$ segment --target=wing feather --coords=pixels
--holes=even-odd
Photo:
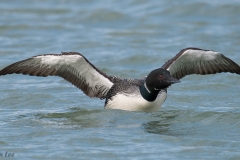
[[[62,52],[62,54],[50,54],[35,56],[12,64],[8,66],[0,71],[0,76],[3,75],[16,73],[17,74],[22,74],[34,76],[40,76],[44,77],[51,76],[59,76],[63,78],[71,83],[83,91],[87,95],[90,97],[106,98],[105,97],[108,91],[112,86],[114,82],[111,81],[112,77],[107,75],[99,70],[87,60],[84,56],[79,53],[75,52]]]
[[[186,48],[182,50],[177,54],[177,55],[165,63],[165,64],[161,67],[169,71],[172,76],[178,79],[180,79],[186,76],[186,75],[195,74],[199,74],[203,75],[210,74],[214,74],[224,72],[228,72],[233,73],[240,74],[240,66],[230,59],[222,54],[214,51],[209,50],[205,50],[197,48]]]

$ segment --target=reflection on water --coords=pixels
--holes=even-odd
[[[50,113],[44,114],[44,113],[35,115],[44,122],[53,122],[53,121],[58,125],[60,125],[57,127],[70,128],[75,128],[75,129],[84,127],[82,128],[90,127],[88,128],[95,127],[104,127],[103,121],[102,117],[104,113],[103,110],[92,110],[73,108],[71,112],[55,113]]]
[[[169,110],[171,111],[162,112],[158,115],[155,115],[153,119],[158,118],[158,120],[150,121],[144,124],[143,125],[146,132],[155,134],[172,136],[176,137],[195,138],[200,138],[204,135],[210,139],[219,140],[224,137],[224,140],[240,140],[238,134],[240,130],[240,113],[222,112],[211,112],[213,111],[205,112],[194,112],[190,110],[184,111],[179,111]]]
[[[79,129],[84,128],[113,127],[126,128],[133,127],[133,126],[137,127],[141,126],[141,120],[144,118],[141,116],[145,116],[148,114],[146,113],[139,112],[139,113],[124,111],[118,110],[102,109],[96,110],[90,110],[76,107],[72,107],[69,111],[60,112],[48,113],[39,113],[35,114],[35,118],[36,118],[43,123],[43,126],[53,127],[67,129],[65,128]]]
[[[146,131],[150,133],[161,134],[167,134],[169,133],[169,129],[172,124],[174,124],[175,120],[175,119],[180,113],[181,112],[176,113],[176,111],[167,111],[163,112],[160,112],[160,114],[153,117],[156,119],[158,119],[159,120],[151,121],[150,121],[145,124],[143,124],[144,127]]]

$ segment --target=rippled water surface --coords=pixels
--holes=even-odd
[[[6,155],[13,156],[18,159],[236,159],[240,159],[240,75],[226,73],[216,75],[200,76],[194,75],[183,78],[181,83],[171,86],[168,91],[168,99],[163,105],[159,112],[149,113],[102,109],[104,105],[104,100],[87,98],[81,91],[59,77],[50,77],[44,78],[19,75],[0,76],[0,157]],[[218,51],[233,59],[236,63],[240,64],[240,2],[236,0],[228,1],[207,0],[163,1],[130,0],[126,1],[88,0],[75,1],[59,0],[46,1],[28,0],[0,0],[0,69],[12,63],[35,55],[51,53],[59,53],[63,51],[77,51],[82,53],[95,65],[108,74],[124,77],[142,77],[148,74],[151,70],[159,67],[185,47],[196,47]]]

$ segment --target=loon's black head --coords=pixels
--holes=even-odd
[[[160,90],[168,87],[172,84],[180,82],[180,81],[176,79],[171,76],[169,71],[165,70],[166,69],[158,68],[160,69],[156,69],[150,72],[150,73],[147,77],[145,82],[147,83],[145,84],[149,91],[158,90]]]

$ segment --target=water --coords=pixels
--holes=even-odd
[[[0,76],[0,108],[1,112],[0,121],[0,156],[8,155],[20,159],[240,159],[240,85],[239,76],[234,74],[219,74],[206,76],[189,76],[184,78],[181,83],[172,86],[168,91],[168,98],[159,112],[150,113],[113,110],[103,110],[104,101],[89,98],[72,85],[58,77],[52,77],[44,78],[19,75]],[[203,0],[174,2],[165,0],[159,1],[132,0],[126,1],[107,1],[85,0],[79,1],[55,0],[51,1],[23,0],[1,0],[0,5],[0,68],[19,60],[40,54],[53,53],[59,53],[63,51],[77,51],[82,53],[95,65],[108,74],[126,77],[141,77],[146,75],[153,69],[160,67],[163,63],[177,54],[180,49],[191,46],[219,51],[240,64],[240,18],[240,2],[236,0],[230,1]]]

